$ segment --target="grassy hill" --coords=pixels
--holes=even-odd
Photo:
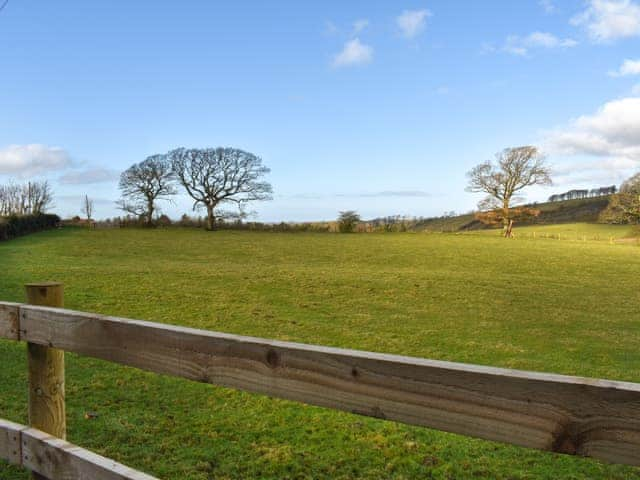
[[[558,202],[548,202],[529,205],[541,211],[540,216],[528,222],[521,223],[515,227],[525,225],[543,225],[573,223],[597,223],[600,214],[608,205],[610,196],[603,196],[593,198],[570,200]],[[473,214],[464,214],[459,216],[428,219],[421,223],[421,227],[426,231],[440,231],[447,232],[490,229],[475,218]]]
[[[0,244],[0,298],[7,301],[24,301],[23,283],[38,280],[63,280],[68,308],[255,336],[497,366],[640,382],[637,295],[638,247],[604,242],[506,241],[488,232],[456,235],[386,234],[349,235],[300,233],[215,232],[177,229],[66,229],[41,233]],[[539,452],[269,398],[148,373],[74,355],[67,355],[67,397],[69,440],[164,479],[412,479],[640,479],[640,469]],[[0,416],[25,423],[27,402],[25,346],[0,340]],[[27,480],[27,474],[0,464],[0,479]],[[97,412],[97,417],[85,419],[86,411]]]

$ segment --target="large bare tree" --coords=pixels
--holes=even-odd
[[[508,148],[496,154],[495,162],[487,161],[480,164],[467,173],[469,180],[467,191],[485,193],[489,195],[480,203],[481,209],[500,210],[505,236],[510,236],[512,222],[511,209],[512,202],[517,199],[516,195],[525,188],[534,185],[551,185],[550,168],[546,165],[544,157],[535,146],[521,146],[523,147]]]
[[[153,226],[153,216],[157,209],[156,201],[160,199],[167,199],[176,194],[173,174],[170,161],[166,155],[153,155],[141,162],[133,165],[121,174],[119,185],[122,197],[117,203],[120,209],[144,219],[147,226]]]
[[[215,230],[216,210],[220,205],[228,203],[236,203],[241,209],[247,202],[259,200],[271,200],[272,186],[262,179],[270,170],[262,164],[262,159],[254,154],[233,148],[223,148],[191,149],[180,148],[172,151],[168,154],[171,161],[173,170],[178,180],[184,187],[194,201],[193,208],[206,208],[207,214],[207,230]]]

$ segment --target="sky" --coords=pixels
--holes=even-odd
[[[94,200],[96,218],[115,217],[119,174],[134,163],[178,147],[238,147],[260,156],[271,171],[267,179],[274,187],[274,200],[251,205],[260,222],[333,220],[341,210],[356,210],[365,218],[393,215],[430,216],[473,210],[482,196],[466,192],[466,172],[504,148],[531,144],[540,147],[553,169],[554,186],[528,190],[527,200],[538,201],[572,188],[589,188],[617,184],[640,169],[640,1],[624,0],[472,0],[260,1],[59,1],[9,0],[0,12],[0,183],[48,179],[55,192],[55,212],[65,217],[79,214],[84,193]],[[172,203],[161,203],[161,210],[175,218],[192,210],[189,198],[182,194]]]

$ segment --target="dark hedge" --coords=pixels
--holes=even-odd
[[[20,236],[56,227],[60,225],[60,218],[54,214],[38,214],[40,215],[17,216],[12,216],[4,218],[0,218],[0,241],[7,240]]]

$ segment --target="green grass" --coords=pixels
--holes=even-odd
[[[551,226],[556,225],[562,229],[564,225],[575,223],[586,224],[584,223],[595,224],[598,220],[602,212],[607,206],[610,200],[610,196],[592,197],[594,198],[568,200],[555,202],[547,202],[528,205],[542,212],[539,216],[525,223],[540,226]],[[480,222],[474,221],[474,213],[467,213],[450,217],[433,218],[424,220],[421,225],[420,230],[435,232],[453,232],[465,229],[478,230],[487,229]],[[522,227],[522,223],[516,226]]]
[[[571,223],[567,224],[538,225],[524,226],[515,226],[513,231],[516,238],[525,239],[534,239],[543,240],[547,239],[577,241],[614,241],[633,239],[640,233],[637,226],[631,225],[618,225],[587,223]],[[491,230],[478,230],[467,233],[474,234],[501,236],[502,229],[493,229]]]
[[[510,241],[488,235],[389,234],[344,235],[231,232],[208,233],[194,230],[68,230],[43,233],[0,244],[0,300],[24,301],[23,283],[39,280],[60,280],[66,284],[66,307],[76,309],[264,337],[499,366],[640,382],[639,247],[605,242],[567,242],[518,239]],[[314,478],[555,479],[640,479],[640,470],[579,458],[545,453],[342,413],[147,373],[69,354],[67,358],[68,429],[70,441],[166,479]],[[26,370],[24,345],[0,341],[0,417],[26,423]],[[0,479],[27,479],[26,473],[0,465]],[[86,421],[84,412],[96,411],[99,417]]]

